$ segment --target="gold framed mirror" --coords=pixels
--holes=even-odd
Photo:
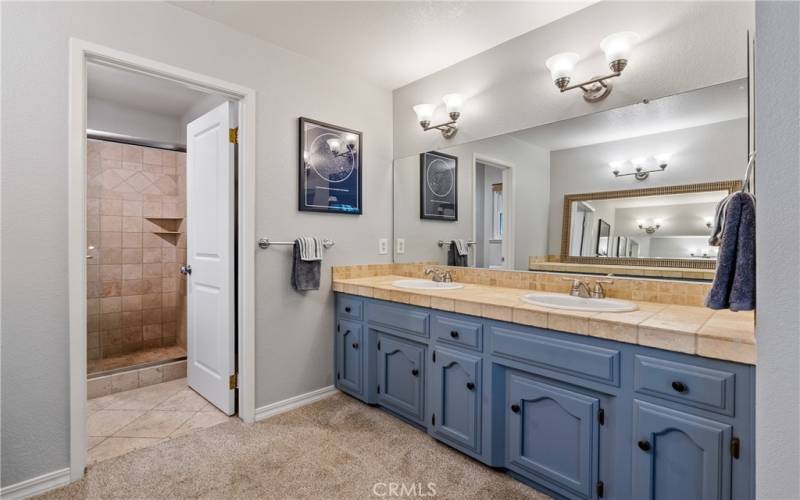
[[[726,196],[742,187],[740,180],[714,182],[588,193],[569,194],[564,197],[560,262],[583,264],[682,268],[691,269],[716,269],[716,247],[709,247],[707,241],[713,226],[716,205]]]

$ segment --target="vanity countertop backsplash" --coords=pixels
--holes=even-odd
[[[428,264],[385,264],[376,265],[333,267],[333,289],[338,292],[487,318],[559,331],[619,341],[672,351],[749,364],[756,364],[756,352],[753,312],[714,311],[701,306],[710,284],[673,281],[618,278],[606,288],[608,296],[633,301],[638,307],[637,311],[620,313],[575,311],[542,307],[523,302],[520,297],[532,291],[567,293],[569,288],[562,275],[463,268],[445,268],[453,271],[455,281],[465,284],[463,288],[451,290],[402,290],[392,285],[393,281],[409,277],[424,278],[423,269]],[[596,279],[587,275],[586,280]]]

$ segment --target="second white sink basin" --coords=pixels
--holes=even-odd
[[[605,298],[601,299],[593,298],[584,298],[563,294],[539,293],[530,293],[521,297],[522,301],[534,305],[557,309],[593,312],[628,312],[638,310],[637,304],[622,300]]]
[[[406,289],[429,290],[444,290],[459,289],[464,287],[464,284],[455,283],[435,282],[431,280],[417,279],[405,279],[395,281],[391,284],[395,287]]]

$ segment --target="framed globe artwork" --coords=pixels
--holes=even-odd
[[[458,221],[458,202],[457,191],[458,157],[436,152],[420,153],[420,218],[447,221]]]
[[[362,214],[362,133],[357,131],[301,117],[299,121],[300,142],[299,195],[299,210],[357,215]]]

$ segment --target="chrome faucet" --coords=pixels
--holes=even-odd
[[[424,270],[424,275],[433,275],[431,279],[435,282],[440,282],[449,283],[453,281],[452,274],[450,271],[446,270],[436,267],[429,267]]]
[[[600,280],[595,280],[593,286],[591,286],[586,282],[576,279],[564,277],[563,280],[572,282],[569,294],[572,296],[583,298],[594,298],[601,299],[606,297],[606,293],[603,284],[612,284],[613,280],[608,279]]]

